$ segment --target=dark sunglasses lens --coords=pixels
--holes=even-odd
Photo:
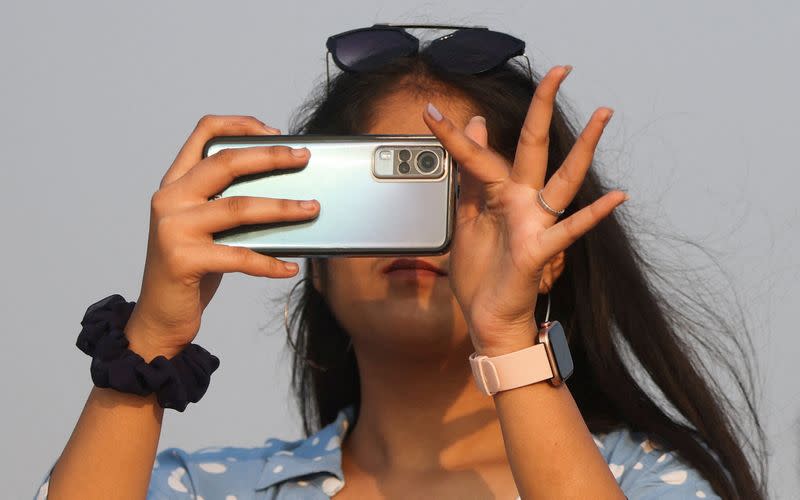
[[[455,32],[449,37],[432,42],[426,51],[433,61],[438,65],[454,73],[471,74],[476,74],[493,69],[512,57],[523,54],[525,47],[524,41],[503,33],[478,29],[463,29]]]
[[[336,39],[333,51],[336,57],[345,68],[354,71],[373,71],[394,58],[411,55],[417,50],[417,42],[400,31],[394,30],[367,30],[344,35]]]

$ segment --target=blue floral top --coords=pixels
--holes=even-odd
[[[341,410],[334,421],[309,438],[292,441],[270,438],[262,446],[251,448],[226,447],[222,448],[207,448],[192,452],[176,448],[165,449],[156,456],[147,496],[151,500],[272,500],[327,499],[335,495],[345,484],[341,463],[340,443],[344,440],[355,413],[352,405]],[[720,499],[706,480],[690,467],[673,451],[665,450],[641,433],[622,429],[594,435],[595,442],[624,493],[631,500],[648,499],[671,500],[694,498]],[[35,499],[47,499],[49,473],[41,485]]]

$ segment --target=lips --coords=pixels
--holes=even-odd
[[[442,276],[446,276],[448,274],[444,270],[425,260],[413,258],[402,258],[400,259],[396,259],[383,268],[383,273],[389,273],[398,270],[408,270],[421,269],[430,271]]]

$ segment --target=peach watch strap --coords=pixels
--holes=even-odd
[[[554,376],[544,345],[540,343],[533,346],[509,353],[493,357],[479,355],[475,352],[469,356],[469,360],[476,383],[481,391],[488,396],[498,392],[550,379]]]

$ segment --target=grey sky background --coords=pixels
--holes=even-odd
[[[205,114],[251,114],[285,131],[291,114],[315,86],[325,81],[324,44],[328,35],[378,22],[480,24],[524,38],[537,73],[559,63],[575,66],[561,91],[583,124],[599,105],[616,109],[599,147],[598,164],[614,186],[629,190],[628,212],[672,234],[684,235],[714,252],[733,282],[722,291],[739,297],[752,327],[760,377],[758,397],[771,448],[770,481],[773,498],[793,498],[800,487],[800,393],[795,358],[800,352],[795,316],[800,300],[798,255],[797,157],[800,74],[796,65],[798,3],[785,1],[555,2],[507,1],[386,2],[341,0],[334,2],[4,2],[0,19],[0,162],[3,279],[0,283],[0,309],[4,325],[0,365],[4,498],[29,498],[65,445],[90,390],[89,359],[74,346],[87,305],[113,292],[137,299],[143,266],[151,194],[198,119]],[[274,304],[293,283],[228,274],[206,314],[197,342],[222,359],[205,399],[181,413],[167,411],[159,450],[172,445],[188,449],[220,445],[256,446],[272,435],[292,440],[301,436],[299,417],[289,393],[289,358],[282,330],[282,306]],[[681,255],[687,266],[704,268],[710,263],[691,252]]]

